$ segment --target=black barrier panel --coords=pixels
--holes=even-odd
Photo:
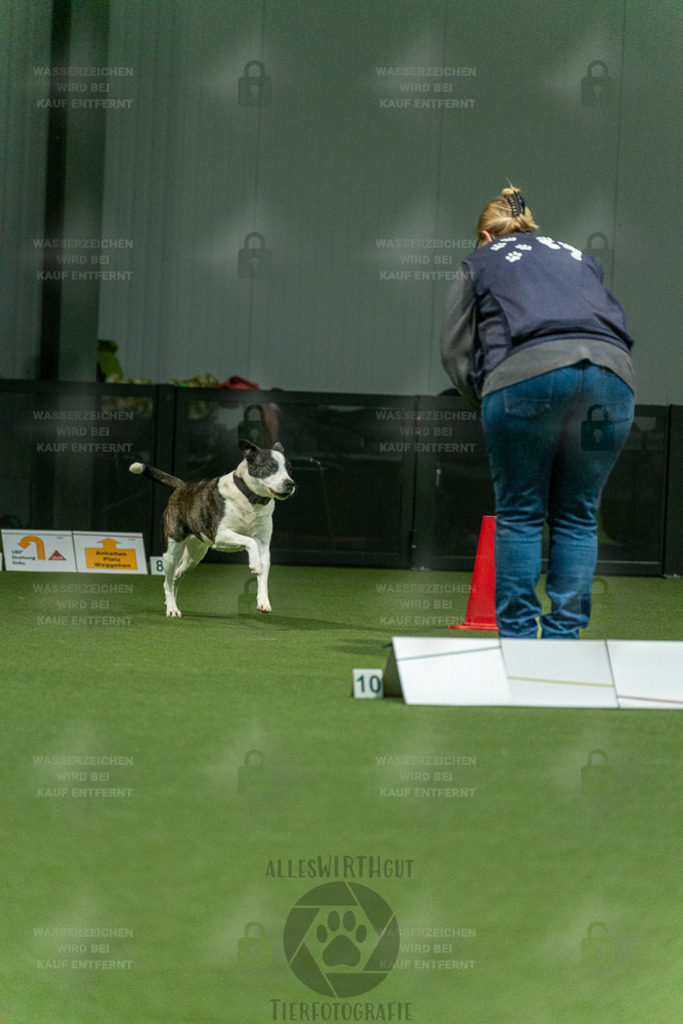
[[[669,407],[637,405],[630,434],[604,489],[599,510],[598,561],[596,570],[598,574],[658,575],[664,573],[666,486],[669,422]]]
[[[145,461],[190,480],[216,476],[235,468],[241,459],[237,441],[243,436],[264,447],[280,439],[292,464],[298,494],[276,508],[273,554],[278,561],[303,564],[403,567],[472,571],[482,516],[496,512],[480,416],[459,397],[369,396],[179,388],[160,386],[4,381],[0,383],[0,525],[5,528],[97,530],[144,533],[147,553],[161,553],[158,525],[169,491],[127,471],[131,461]],[[598,574],[653,575],[681,572],[680,457],[683,420],[680,407],[637,406],[633,428],[604,491],[600,508]],[[239,560],[243,556],[208,555],[219,560]]]
[[[669,447],[667,477],[667,504],[665,558],[664,572],[668,575],[683,576],[683,406],[670,406]]]
[[[105,385],[72,383],[3,381],[0,390],[0,525],[7,529],[107,530],[113,532],[143,532],[149,540],[152,501],[147,482],[129,475],[128,466],[137,458],[152,460],[155,453],[157,387],[148,386]]]
[[[485,441],[479,415],[460,398],[419,398],[418,415],[423,428],[422,437],[415,436],[417,489],[414,560],[415,567],[470,571],[473,566],[482,515],[495,515],[495,504]],[[604,490],[599,511],[599,549],[597,574],[657,575],[663,572],[669,408],[656,406],[637,406],[632,430]],[[544,537],[544,559],[548,546]]]
[[[414,456],[407,435],[414,417],[414,398],[209,389],[182,389],[177,394],[175,474],[184,479],[210,478],[234,470],[243,457],[237,445],[241,437],[267,448],[277,440],[283,444],[297,488],[294,498],[276,505],[271,549],[274,560],[283,563],[408,567],[410,563],[409,541],[412,523],[414,490]],[[239,556],[213,554],[217,560],[239,561]]]
[[[418,407],[418,415],[412,440],[416,462],[417,495],[415,509],[414,553],[413,563],[416,568],[470,571],[474,563],[482,516],[495,514],[495,504],[484,435],[479,414],[464,399],[444,396],[436,398],[420,397]]]

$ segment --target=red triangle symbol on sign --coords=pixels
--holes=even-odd
[[[57,551],[56,551],[50,556],[49,560],[66,560],[64,556],[63,556]]]

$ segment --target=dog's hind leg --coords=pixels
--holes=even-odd
[[[162,559],[164,571],[164,588],[166,603],[166,615],[172,617],[180,617],[181,613],[176,602],[176,593],[180,569],[187,553],[187,540],[176,541],[169,537],[166,551]]]
[[[208,549],[208,545],[194,537],[190,537],[183,541],[177,542],[169,539],[167,552],[163,559],[165,578],[164,586],[166,598],[167,616],[181,617],[181,613],[177,605],[177,594],[179,585],[183,577],[201,561]]]
[[[202,542],[195,537],[190,537],[185,542],[185,549],[183,553],[182,558],[175,571],[173,579],[173,595],[177,598],[178,587],[182,579],[189,571],[197,566],[207,552],[209,545]]]

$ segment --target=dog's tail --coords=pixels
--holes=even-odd
[[[129,466],[129,471],[136,474],[142,474],[174,490],[183,485],[184,481],[174,476],[165,473],[155,468],[139,462],[135,462]]]

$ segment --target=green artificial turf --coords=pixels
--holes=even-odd
[[[237,614],[247,567],[204,565],[188,576],[179,593],[182,620],[165,618],[160,577],[134,577],[121,593],[94,593],[83,588],[110,583],[109,576],[1,573],[4,833],[2,1024],[258,1024],[272,1020],[395,1019],[431,1024],[670,1024],[676,1017],[679,858],[676,833],[681,730],[678,712],[406,707],[400,700],[352,700],[352,668],[383,668],[391,635],[445,635],[442,619],[461,621],[467,608],[468,574],[274,567],[271,578],[272,615]],[[401,934],[398,961],[376,987],[345,998],[318,994],[287,964],[282,933],[299,934],[295,906],[308,891],[337,880],[365,887],[394,913]],[[680,639],[680,581],[608,577],[586,637]],[[352,958],[375,945],[360,901],[346,918],[323,903],[303,943],[320,959],[334,940],[346,960],[336,969],[353,991],[368,982]],[[606,751],[614,771],[612,790],[598,797],[581,790],[582,768],[594,748]],[[113,757],[125,763],[55,765],[45,758]],[[105,937],[58,934],[67,929],[124,929],[125,934]],[[78,625],[92,615],[114,622]],[[319,866],[330,862],[331,877],[320,877]]]

